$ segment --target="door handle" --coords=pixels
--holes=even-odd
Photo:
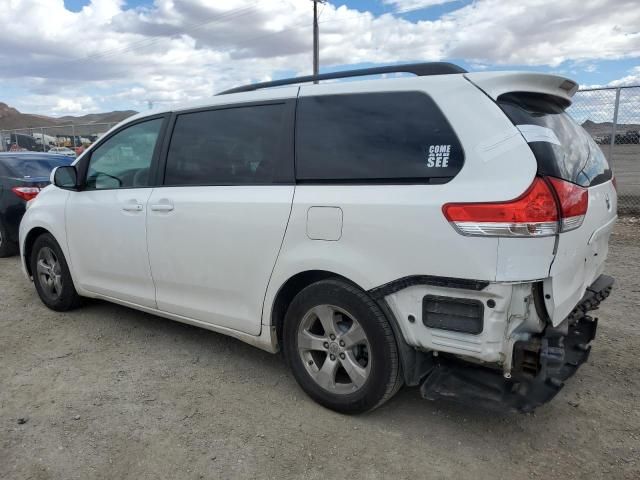
[[[163,203],[154,204],[150,206],[151,211],[162,212],[170,212],[174,210],[174,206],[171,202],[163,200],[160,201]]]
[[[122,208],[122,210],[130,212],[139,212],[143,210],[143,205],[138,203],[127,203],[129,204],[125,204]]]

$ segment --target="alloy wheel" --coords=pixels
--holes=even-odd
[[[353,393],[361,388],[369,377],[371,370],[371,364],[370,345],[364,330],[353,315],[338,307],[330,305],[318,305],[309,310],[303,318],[298,328],[297,345],[299,355],[310,377],[322,388],[332,393],[345,394]]]
[[[48,247],[42,247],[38,254],[37,261],[37,275],[41,286],[47,296],[54,300],[61,296],[63,287],[61,265],[54,251]]]

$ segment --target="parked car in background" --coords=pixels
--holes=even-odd
[[[617,193],[606,157],[588,134],[565,113],[578,86],[567,78],[530,72],[467,72],[453,64],[432,63],[341,72],[239,87],[196,104],[136,115],[119,124],[68,167],[55,170],[54,184],[31,204],[19,230],[23,267],[45,305],[57,311],[70,310],[83,296],[103,299],[230,335],[271,352],[281,350],[302,390],[322,405],[347,414],[372,410],[392,397],[402,384],[419,386],[423,395],[528,412],[551,399],[587,358],[598,322],[587,314],[609,295],[614,279],[603,275],[609,237],[616,220]],[[299,86],[300,82],[396,72],[413,72],[417,77]]]
[[[9,152],[0,154],[0,257],[6,257],[18,253],[18,235],[19,225],[25,211],[27,202],[37,196],[40,190],[48,185],[51,171],[56,167],[70,164],[72,160],[68,156],[31,152]]]
[[[77,153],[73,150],[67,147],[51,147],[48,152],[48,153],[62,155],[70,157],[75,158],[77,157]]]

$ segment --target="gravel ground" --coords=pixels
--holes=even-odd
[[[433,403],[422,400],[417,389],[404,389],[386,405],[372,413],[350,418],[321,408],[302,393],[279,356],[270,355],[227,337],[95,300],[77,311],[62,315],[48,310],[40,303],[32,286],[22,276],[17,258],[0,259],[0,479],[177,478],[491,478],[640,478],[640,326],[638,310],[640,303],[640,221],[628,218],[619,223],[612,239],[608,271],[618,282],[613,294],[599,311],[600,327],[590,360],[552,402],[530,415],[496,414],[443,402]]]

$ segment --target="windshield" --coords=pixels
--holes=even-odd
[[[70,161],[66,159],[53,158],[49,159],[33,159],[11,158],[7,158],[2,160],[17,177],[31,178],[42,177],[48,177],[54,168],[60,166],[69,165]]]
[[[539,138],[532,138],[525,135],[538,163],[538,172],[543,175],[554,176],[587,187],[599,184],[612,179],[612,174],[604,154],[588,133],[567,114],[562,106],[551,97],[528,93],[511,93],[500,97],[498,103],[509,118],[523,133],[537,127],[545,129],[537,131]]]

